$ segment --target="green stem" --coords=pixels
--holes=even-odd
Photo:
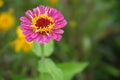
[[[41,78],[39,79],[44,80],[44,73],[41,73]]]
[[[44,44],[42,44],[41,47],[41,51],[42,55],[41,59],[44,64],[45,57],[44,54]],[[41,72],[41,79],[44,80],[44,74],[45,73]]]
[[[42,44],[41,47],[42,56],[42,60],[44,60],[45,56],[44,55],[44,44]]]

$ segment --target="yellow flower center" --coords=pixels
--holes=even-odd
[[[34,33],[35,32],[39,32],[40,34],[44,34],[51,33],[53,29],[54,25],[54,21],[52,17],[50,17],[45,14],[42,14],[38,16],[34,16],[36,17],[32,20],[33,28]]]

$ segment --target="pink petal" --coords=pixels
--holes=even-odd
[[[40,34],[39,36],[34,39],[34,41],[39,42],[39,41],[41,38]]]
[[[43,38],[43,37],[42,35],[39,39],[39,43],[44,44],[45,42]]]
[[[34,17],[34,15],[32,11],[31,10],[27,10],[29,11],[25,11],[27,12],[25,13],[27,17],[31,19],[31,21]]]
[[[52,17],[56,14],[57,10],[53,8],[50,8],[49,13],[48,11],[48,16],[51,16]]]
[[[54,18],[55,23],[57,23],[65,19],[64,18],[63,16],[61,16],[57,17],[55,20]]]
[[[64,16],[60,13],[62,12],[58,12],[52,16],[55,22],[56,23],[60,22],[64,20]]]
[[[59,30],[54,30],[54,33],[61,34],[63,34],[65,32],[61,29],[57,29]]]
[[[49,34],[49,37],[53,39],[56,39],[57,38],[57,34],[53,33]]]
[[[41,13],[39,7],[33,9],[34,14],[39,15]]]
[[[40,35],[40,34],[33,40],[40,43],[41,44],[47,43],[51,40],[50,39],[47,35]]]
[[[45,6],[41,5],[39,6],[41,14],[44,14],[45,12]]]
[[[62,37],[61,35],[57,35],[57,38],[54,40],[59,41],[60,41]]]
[[[20,17],[20,19],[21,21],[26,23],[29,24],[32,22],[27,18],[23,16],[24,17]]]
[[[21,22],[21,24],[25,24],[28,25],[32,23],[25,22]]]
[[[65,26],[67,23],[67,21],[65,20],[63,20],[57,23],[55,23],[55,27],[53,28],[57,29],[65,27]]]
[[[43,35],[43,38],[42,38],[44,42],[47,42],[49,40],[47,36],[45,35]]]
[[[57,12],[52,16],[54,19],[55,20],[64,19],[63,14],[62,16],[61,12]]]
[[[23,34],[27,37],[31,37],[29,36],[33,34],[34,33],[30,30],[26,30],[26,32],[24,29]]]
[[[30,37],[34,39],[37,37],[38,37],[39,34],[37,33],[33,33],[33,35],[32,33]]]
[[[45,42],[48,43],[50,40],[50,38],[46,35],[45,34],[46,38]]]
[[[45,43],[50,41],[50,38],[46,35],[42,35],[40,41],[38,42],[43,43]]]
[[[29,25],[21,24],[20,27],[22,30],[32,30],[32,29],[31,25]]]
[[[50,7],[45,7],[45,14],[47,14],[47,16],[50,9]]]
[[[33,40],[32,38],[28,37],[26,37],[27,41],[30,42]]]

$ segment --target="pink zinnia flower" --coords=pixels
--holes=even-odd
[[[63,15],[57,10],[53,8],[41,5],[40,6],[33,9],[33,11],[29,10],[25,12],[26,16],[27,17],[23,16],[19,19],[22,21],[20,26],[23,31],[23,33],[26,37],[27,41],[34,41],[38,42],[42,44],[44,43],[48,43],[49,42],[51,38],[57,41],[60,41],[62,37],[61,34],[65,33],[64,32],[61,28],[63,28],[67,23],[67,21],[65,20]]]

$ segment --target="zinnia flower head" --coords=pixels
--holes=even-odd
[[[33,9],[33,11],[29,10],[25,12],[26,16],[23,16],[19,19],[22,21],[20,26],[23,31],[23,33],[26,37],[27,41],[33,41],[38,42],[42,44],[45,43],[47,43],[51,40],[49,39],[53,39],[57,41],[60,41],[62,37],[61,34],[65,33],[64,32],[61,28],[63,28],[67,23],[67,22],[64,18],[64,17],[61,13],[61,12],[53,8],[41,5],[40,6]]]

